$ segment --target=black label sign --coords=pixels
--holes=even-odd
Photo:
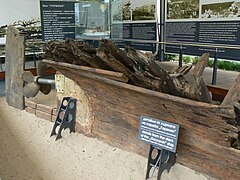
[[[176,153],[177,144],[179,131],[179,125],[160,120],[144,116],[140,116],[140,120],[139,139],[158,148],[163,149]]]
[[[74,6],[74,2],[66,1],[42,1],[44,0],[40,1],[41,19],[42,32],[43,36],[43,40],[50,40],[55,39],[62,40],[68,38],[75,38],[75,19]]]

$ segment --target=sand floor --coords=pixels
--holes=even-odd
[[[142,180],[145,178],[147,159],[138,155],[110,146],[96,139],[86,137],[81,134],[75,133],[70,134],[67,130],[63,133],[63,138],[55,142],[55,137],[49,137],[53,123],[46,121],[26,112],[15,109],[7,105],[4,97],[0,97],[0,174],[1,180],[12,180],[31,179],[36,180],[40,179],[49,180],[106,180]],[[162,179],[167,180],[181,179],[182,180],[205,180],[209,178],[178,164],[176,164],[172,169],[169,174],[164,172]],[[150,179],[157,179],[155,177]]]

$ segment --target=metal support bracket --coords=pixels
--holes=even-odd
[[[153,176],[156,169],[158,168],[158,173],[157,180],[160,180],[161,178],[161,176],[164,170],[166,170],[169,172],[171,168],[176,162],[176,153],[171,152],[163,149],[159,149],[155,147],[152,145],[150,145],[150,149],[149,152],[147,169],[146,178],[147,179],[149,178],[151,169],[153,168],[151,175],[151,177]]]
[[[54,124],[50,137],[54,135],[57,135],[56,140],[57,140],[62,137],[61,133],[63,129],[65,129],[64,130],[68,128],[70,129],[70,133],[73,132],[75,132],[75,127],[76,109],[76,99],[69,97],[64,97],[59,108],[57,117]],[[60,126],[58,131],[56,134],[56,129],[59,125]]]
[[[56,84],[55,82],[56,89],[58,93],[64,93],[65,91],[65,76],[61,74],[56,74],[55,76],[55,80]]]

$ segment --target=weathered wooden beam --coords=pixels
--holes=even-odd
[[[199,62],[198,62],[193,70],[191,75],[189,77],[187,85],[186,83],[185,93],[186,97],[203,102],[211,102],[211,97],[207,87],[205,84],[205,83],[201,76],[207,64],[210,54],[208,53],[204,53],[200,58]]]
[[[24,109],[24,105],[23,88],[23,81],[21,78],[21,76],[24,70],[24,65],[25,49],[24,45],[25,41],[24,36],[20,35],[19,31],[13,26],[11,25],[9,26],[8,26],[6,42],[5,51],[6,49],[6,55],[5,66],[6,64],[5,73],[6,97],[6,100],[8,104],[9,105],[19,109]]]
[[[128,82],[128,77],[123,74],[123,73],[111,71],[99,69],[83,66],[73,65],[68,63],[58,62],[44,59],[43,62],[48,64],[52,66],[60,67],[64,67],[73,71],[76,71],[82,74],[91,74],[96,75],[101,77],[105,77],[111,79],[123,82]]]
[[[234,109],[233,108],[233,106],[235,102],[239,102],[240,100],[240,73],[229,90],[221,105],[221,107],[230,108]]]
[[[141,72],[142,70],[143,75],[145,70],[147,72],[159,80],[159,89],[158,91],[164,92],[170,94],[179,96],[183,96],[179,90],[174,83],[174,81],[173,79],[165,69],[164,69],[151,58],[148,57],[144,54],[132,48],[128,47],[127,46],[126,50],[128,57],[132,59],[139,67],[140,65],[139,72]]]
[[[112,42],[108,40],[103,40],[100,42],[100,46],[101,50],[103,48],[108,52],[116,59],[126,66],[128,68],[132,71],[135,65],[133,61],[127,56],[126,52],[120,49]]]
[[[123,73],[128,77],[129,77],[134,73],[130,70],[119,61],[114,58],[115,57],[110,56],[108,52],[107,52],[105,48],[101,47],[99,47],[97,52],[97,56],[104,62],[114,70],[118,72],[122,72]]]
[[[203,54],[193,71],[188,80],[184,76],[190,69],[189,67],[183,68],[178,68],[179,74],[172,75],[163,68],[151,57],[141,52],[127,46],[125,51],[120,49],[108,40],[102,40],[98,49],[97,50],[85,43],[72,40],[67,40],[63,43],[53,41],[49,43],[46,54],[46,58],[55,59],[59,62],[58,57],[63,62],[69,62],[73,64],[76,64],[89,66],[96,68],[108,70],[112,70],[123,73],[125,75],[129,78],[129,83],[135,85],[153,90],[154,90],[177,96],[193,99],[204,102],[210,102],[211,98],[207,88],[201,76],[207,63],[209,57],[208,53]]]
[[[121,72],[126,75],[129,79],[129,83],[142,87],[148,88],[153,90],[157,90],[155,86],[148,81],[147,81],[145,77],[137,73],[134,73],[129,69],[121,62],[117,60],[112,56],[108,52],[105,48],[106,47],[101,46],[98,48],[97,55],[98,57],[114,70],[120,72]]]
[[[205,53],[200,57],[199,61],[194,68],[192,72],[192,76],[197,79],[197,78],[201,77],[203,73],[205,68],[207,65],[209,59],[210,53]]]

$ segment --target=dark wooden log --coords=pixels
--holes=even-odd
[[[161,86],[160,81],[155,79],[149,78],[145,76],[144,75],[144,74],[137,72],[136,72],[132,74],[129,82],[134,85],[145,88],[152,90],[159,91]]]
[[[201,57],[199,61],[196,65],[191,74],[186,85],[185,92],[185,96],[191,99],[194,99],[203,102],[209,102],[211,101],[211,97],[207,87],[204,82],[204,81],[201,76],[207,64],[210,54],[208,53],[204,53]]]
[[[160,66],[151,58],[149,58],[144,54],[132,48],[128,47],[127,46],[126,50],[128,57],[132,59],[135,63],[139,64],[143,70],[148,72],[155,77],[159,78],[160,83],[160,87],[159,91],[174,95],[181,96],[183,95],[176,86],[173,81],[173,78],[170,77],[169,73]]]
[[[103,45],[98,48],[97,55],[98,57],[114,70],[120,72],[121,72],[126,75],[129,79],[129,83],[142,87],[154,90],[157,90],[154,85],[153,85],[148,81],[144,78],[145,77],[139,74],[135,73],[134,73],[120,62],[121,61],[116,60],[113,56],[110,56],[108,52]]]
[[[100,43],[100,48],[105,48],[105,50],[109,52],[113,57],[119,61],[125,66],[131,70],[133,70],[135,65],[135,64],[126,54],[126,52],[118,48],[113,42],[106,40],[102,40]]]
[[[84,65],[90,65],[86,63],[81,61],[70,51],[69,51],[68,47],[64,43],[57,41],[54,40],[47,43],[45,49],[45,53],[43,54],[43,58],[46,59],[50,59],[59,62],[65,62],[73,64]]]
[[[141,52],[129,47],[126,47],[126,51],[124,51],[115,46],[111,41],[105,40],[101,40],[98,50],[85,43],[69,39],[64,42],[55,41],[49,42],[46,49],[45,58],[62,62],[66,62],[74,64],[89,66],[95,68],[108,70],[112,70],[123,73],[125,75],[129,78],[129,83],[138,86],[174,95],[193,99],[204,102],[210,102],[211,99],[207,88],[201,78],[202,73],[206,65],[209,55],[210,54],[204,54],[194,69],[188,80],[183,76],[191,69],[189,67],[185,68],[178,68],[178,74],[171,75],[163,68],[151,57]]]
[[[211,98],[206,85],[201,77],[202,74],[207,64],[209,56],[209,52],[202,55],[199,61],[192,72],[192,74],[189,78],[187,82],[186,78],[183,75],[187,74],[190,71],[191,67],[187,66],[184,68],[178,68],[178,74],[174,76],[172,75],[171,75],[152,59],[147,57],[146,56],[145,54],[135,50],[135,49],[129,47],[125,50],[127,51],[127,55],[135,62],[137,62],[141,65],[141,69],[143,69],[147,71],[154,76],[160,78],[161,83],[160,87],[160,91],[163,92],[170,94],[197,100],[203,102],[210,102]]]
[[[96,55],[96,50],[93,50],[93,47],[89,46],[88,44],[72,40],[66,40],[66,45],[69,51],[71,51],[75,56],[79,58],[79,60],[84,62],[88,64],[90,64],[90,66],[96,68],[109,69],[109,66],[108,66],[97,58]],[[88,49],[90,50],[85,50]],[[84,45],[85,44],[87,45]]]
[[[67,62],[73,64],[89,66],[91,67],[104,69],[108,70],[112,70],[112,69],[99,59],[96,55],[96,49],[90,45],[86,43],[82,42],[80,42],[70,39],[68,39],[64,42],[54,41],[50,41],[47,45],[45,53],[43,57],[45,59],[50,59],[56,61],[63,62]]]
[[[130,70],[119,61],[114,58],[112,55],[112,58],[104,47],[99,47],[97,52],[97,56],[104,62],[109,66],[113,68],[113,70],[124,73],[127,77],[129,77],[134,73]]]
[[[177,76],[180,75],[187,75],[185,74],[189,73],[190,69],[191,71],[192,65],[183,65],[182,67],[178,66],[176,66],[171,72],[170,70],[170,75],[175,74],[177,74]]]

